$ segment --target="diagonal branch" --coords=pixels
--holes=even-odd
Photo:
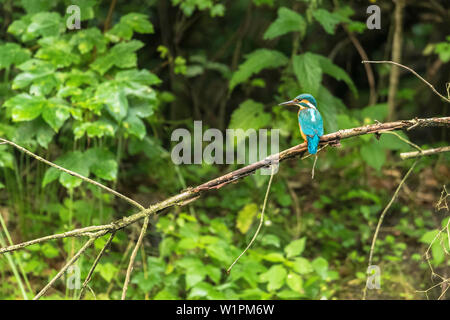
[[[135,256],[146,230],[149,216],[160,212],[165,209],[175,206],[183,206],[198,199],[205,192],[221,188],[254,173],[259,169],[266,168],[292,158],[304,155],[307,151],[307,144],[303,143],[229,173],[193,188],[189,188],[176,195],[155,204],[146,209],[133,200],[99,183],[57,165],[34,154],[26,149],[10,141],[0,138],[0,143],[7,143],[26,153],[34,158],[60,170],[100,187],[116,195],[141,209],[138,213],[123,218],[106,225],[94,226],[72,230],[64,233],[52,235],[10,246],[0,249],[0,254],[20,249],[30,245],[50,240],[76,236],[89,236],[90,238],[86,243],[77,253],[34,298],[39,299],[85,251],[97,238],[106,234],[115,232],[145,218],[144,225],[133,252]],[[450,127],[450,117],[440,117],[442,118],[415,119],[375,124],[342,130],[322,136],[320,142],[320,146],[340,146],[340,140],[367,134],[379,134],[397,130],[424,127],[435,127],[439,126]],[[131,257],[129,264],[122,297],[125,297],[135,257]]]
[[[264,168],[268,168],[272,163],[281,162],[296,157],[301,156],[307,152],[307,143],[302,143],[249,165],[231,172],[215,179],[211,180],[193,188],[188,188],[180,193],[167,199],[157,203],[130,216],[124,217],[109,224],[76,229],[60,234],[52,235],[10,246],[4,248],[0,248],[0,254],[20,249],[33,244],[54,239],[76,236],[93,236],[101,232],[105,231],[109,233],[122,229],[146,217],[160,212],[165,209],[175,206],[183,206],[198,199],[205,192],[221,188],[224,186],[234,182],[254,173],[259,169]],[[320,143],[322,146],[327,144],[336,146],[340,146],[340,140],[367,134],[384,133],[391,131],[411,128],[428,127],[440,127],[438,126],[450,127],[450,117],[443,117],[439,118],[415,119],[383,123],[378,123],[350,129],[345,129],[322,136]],[[53,163],[41,158],[46,163]],[[21,147],[20,148],[26,150],[28,154],[29,151]]]

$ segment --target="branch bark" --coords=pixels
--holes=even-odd
[[[65,271],[69,266],[73,264],[88,247],[99,237],[109,233],[114,233],[146,217],[144,225],[134,251],[139,248],[150,215],[158,213],[165,209],[175,206],[183,206],[198,199],[205,192],[218,189],[254,173],[259,169],[269,167],[285,160],[300,156],[307,152],[307,143],[302,143],[281,152],[212,180],[193,188],[188,188],[180,193],[129,216],[124,217],[109,224],[75,229],[64,233],[52,235],[6,247],[0,249],[0,254],[24,248],[30,245],[50,240],[76,236],[89,236],[90,238],[83,247],[38,294],[35,299],[41,297]],[[320,142],[320,146],[340,146],[340,140],[367,134],[379,134],[396,130],[424,127],[435,127],[439,126],[450,127],[450,117],[403,120],[394,122],[380,123],[342,130],[322,136]],[[8,144],[26,153],[34,158],[58,169],[73,175],[69,170],[58,166],[40,157],[10,141],[0,138],[0,141]],[[76,174],[81,179],[109,191],[107,187],[80,175]],[[119,196],[129,202],[134,201],[111,189],[111,193]],[[130,259],[129,270],[126,274],[131,273],[134,259]],[[143,207],[138,204],[134,204],[138,207]]]

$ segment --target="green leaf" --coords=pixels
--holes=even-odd
[[[145,69],[140,70],[136,69],[132,69],[130,70],[126,70],[117,72],[116,76],[115,74],[115,79],[118,81],[131,81],[136,82],[143,85],[150,85],[148,86],[160,84],[162,81],[154,74]]]
[[[334,34],[336,25],[340,23],[342,21],[340,15],[333,13],[330,12],[324,9],[318,9],[312,12],[312,14],[315,19],[320,23],[327,33],[332,34]]]
[[[321,86],[318,93],[317,97],[318,105],[318,109],[322,116],[324,123],[324,127],[325,133],[330,132],[334,132],[339,129],[338,125],[337,116],[339,113],[344,112],[346,108],[342,101],[331,94],[325,86]]]
[[[439,232],[440,231],[436,229],[427,232],[423,234],[421,238],[419,240],[420,242],[428,244],[431,244],[433,240],[435,240],[437,235]]]
[[[126,115],[128,110],[128,101],[122,86],[118,83],[114,81],[108,81],[99,85],[95,93],[95,97],[96,101],[106,104],[107,109],[113,118],[119,123]]]
[[[393,150],[398,150],[405,151],[410,149],[409,145],[403,141],[393,134],[386,133],[381,135],[378,143],[384,148],[386,149]],[[400,131],[395,132],[407,140],[409,140],[407,136],[402,132]]]
[[[70,113],[67,106],[62,103],[64,102],[57,99],[53,98],[46,101],[43,112],[42,111],[42,116],[46,123],[50,125],[55,132],[58,132],[61,127],[70,116]]]
[[[322,71],[319,59],[318,60],[317,55],[307,52],[307,53],[299,55],[294,56],[293,61],[293,66],[294,72],[300,85],[304,91],[313,95],[317,95],[320,85],[322,78]]]
[[[315,55],[319,61],[322,71],[338,80],[343,80],[348,86],[352,91],[355,96],[357,96],[357,89],[355,85],[350,77],[343,69],[336,65],[328,58],[327,57],[315,54]]]
[[[238,216],[236,222],[236,226],[241,233],[245,234],[249,229],[252,224],[254,219],[258,212],[258,206],[254,203],[250,203],[246,205],[238,212]]]
[[[300,257],[298,257],[294,259],[293,267],[292,265],[293,270],[300,274],[306,274],[311,272],[314,270],[310,262],[306,258]]]
[[[4,103],[4,107],[5,106],[12,109],[12,120],[17,122],[20,121],[27,121],[32,120],[38,117],[41,113],[44,107],[46,100],[42,97],[34,97],[24,93],[15,96],[11,98]]]
[[[145,137],[146,133],[146,130],[144,122],[138,117],[137,117],[135,113],[131,112],[130,113],[123,123],[123,127],[127,130],[128,133],[135,136],[141,140]]]
[[[0,151],[0,168],[8,168],[13,169],[14,167],[14,159],[12,154],[8,152],[3,148],[1,148]]]
[[[76,123],[74,126],[73,131],[76,139],[82,138],[86,132],[88,137],[98,137],[100,138],[104,136],[114,136],[116,129],[114,125],[109,121],[100,119],[102,120],[91,122]]]
[[[240,65],[238,70],[234,72],[230,81],[229,87],[231,91],[239,84],[244,82],[248,80],[251,76],[260,72],[261,70],[269,68],[277,68],[286,65],[288,62],[288,60],[284,54],[278,51],[265,49],[259,49],[245,56],[246,60],[243,64]]]
[[[284,7],[280,7],[278,11],[278,18],[272,23],[264,34],[263,39],[272,39],[279,36],[283,35],[287,33],[296,31],[304,34],[306,30],[306,21],[301,15],[294,11]]]
[[[287,273],[285,268],[281,265],[274,265],[266,272],[260,275],[260,282],[268,282],[267,286],[267,290],[269,291],[273,291],[277,290],[283,286],[285,282]]]
[[[378,171],[381,169],[386,160],[386,155],[384,150],[380,144],[376,141],[374,139],[370,139],[372,140],[370,141],[361,147],[360,152],[363,159],[367,164]]]
[[[81,54],[85,54],[92,51],[95,48],[98,53],[103,53],[106,49],[107,40],[98,28],[91,28],[79,30],[71,37],[70,41],[70,45],[77,47]]]
[[[312,263],[312,266],[317,274],[318,274],[323,278],[321,279],[326,279],[328,276],[328,261],[321,257],[317,257]]]
[[[287,285],[294,291],[298,293],[302,293],[303,291],[303,281],[301,277],[297,274],[292,272],[290,272],[287,277],[286,280]]]
[[[47,259],[48,258],[54,258],[58,256],[59,254],[59,250],[49,243],[46,243],[41,246],[41,251]]]
[[[65,27],[59,14],[55,12],[41,12],[34,14],[31,18],[31,22],[28,26],[26,32],[28,34],[33,38],[40,36],[45,37],[57,36],[63,31]]]
[[[49,11],[57,4],[57,1],[53,0],[38,0],[40,1],[32,0],[20,0],[20,4],[23,9],[28,13],[36,13],[40,12]]]
[[[118,165],[115,158],[114,154],[105,148],[91,148],[86,151],[84,155],[85,161],[85,166],[89,167],[90,171],[98,177],[105,180],[111,181],[117,178]]]
[[[29,59],[30,55],[30,51],[21,47],[21,46],[15,43],[6,43],[0,46],[0,69],[8,68],[12,65],[18,65]]]
[[[89,166],[86,166],[86,159],[81,151],[73,151],[66,153],[55,161],[55,163],[67,169],[75,172],[86,177],[90,176],[89,175]],[[65,188],[70,189],[80,186],[83,181],[79,178],[75,177],[66,173],[62,172],[59,177],[59,181]],[[50,177],[53,178],[53,176]]]
[[[286,246],[284,250],[288,258],[289,258],[301,255],[302,252],[304,251],[306,242],[306,237],[303,237],[303,238],[295,240],[290,243]]]
[[[117,44],[109,50],[109,52],[105,55],[96,59],[90,66],[93,69],[97,71],[102,75],[107,71],[114,66],[121,68],[131,68],[136,67],[137,63],[137,57],[135,52],[144,46],[143,42],[136,40],[132,40],[127,42],[122,42]]]
[[[381,122],[385,120],[386,120],[388,112],[388,107],[387,103],[382,103],[378,104],[366,107],[362,110],[361,114],[364,121],[366,123],[366,119],[375,120],[377,120]]]
[[[271,115],[263,111],[263,104],[254,101],[250,99],[240,104],[238,108],[232,112],[229,128],[232,129],[241,129],[243,132],[236,132],[237,140],[238,144],[245,139],[245,131],[252,129],[257,130],[261,128],[265,127],[270,124],[271,119]]]
[[[120,19],[119,23],[115,24],[113,28],[109,32],[108,30],[107,36],[111,38],[112,40],[117,42],[120,39],[130,40],[133,36],[133,32],[143,33],[146,34],[150,33],[154,33],[154,28],[147,15],[138,13],[129,13]]]
[[[112,263],[108,262],[106,263],[102,263],[98,264],[96,268],[96,272],[99,272],[101,276],[105,281],[109,283],[117,272],[118,271],[118,267]]]

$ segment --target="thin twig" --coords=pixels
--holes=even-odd
[[[116,232],[114,230],[110,235],[107,241],[97,256],[90,270],[89,271],[87,276],[83,284],[80,292],[79,299],[82,299],[84,295],[85,289],[91,279],[93,273],[97,265],[107,248],[108,248],[114,237]],[[92,288],[91,291],[92,293]]]
[[[37,295],[33,298],[33,300],[37,300],[48,291],[48,290],[64,273],[72,264],[76,262],[81,255],[87,248],[91,246],[93,242],[98,238],[95,237],[91,237],[84,245],[67,263],[54,277]]]
[[[39,161],[43,162],[50,166],[55,168],[68,174],[74,176],[103,189],[128,202],[141,210],[145,209],[144,207],[135,201],[124,195],[98,182],[83,176],[75,172],[62,167],[51,162],[43,158],[20,146],[11,141],[1,138],[0,137],[0,141],[1,141],[14,147],[34,158]]]
[[[58,234],[51,235],[35,239],[25,242],[14,245],[8,246],[9,247],[0,248],[0,254],[13,251],[24,248],[28,246],[47,241],[51,240],[64,238],[71,237],[91,236],[96,235],[92,232],[112,229],[113,231],[114,229],[113,225],[101,225],[99,226],[93,226],[82,228],[76,229],[62,233]]]
[[[122,297],[120,299],[125,300],[128,287],[131,275],[131,273],[133,269],[135,258],[145,235],[149,221],[149,217],[147,216],[144,220],[144,222],[138,239],[134,249],[130,258],[129,264],[127,270],[126,276],[122,292]]]
[[[379,219],[374,235],[371,246],[369,257],[369,261],[368,266],[370,267],[372,264],[373,253],[380,228],[386,214],[389,209],[395,200],[398,194],[404,183],[411,173],[419,160],[420,159],[417,159],[410,168],[406,174],[401,181],[390,201],[386,207],[384,209]],[[367,284],[364,288],[363,295],[363,300],[367,299],[366,298],[367,288]]]
[[[263,223],[264,219],[264,214],[268,197],[273,178],[275,165],[272,164],[271,168],[272,170],[271,174],[267,188],[263,204],[260,220],[258,227],[254,235],[249,243],[245,249],[234,261],[227,270],[228,275],[229,274],[234,265],[235,265],[242,256],[246,253],[253,243],[258,235]]]
[[[445,146],[447,147],[444,147],[429,149],[417,152],[408,152],[400,153],[400,157],[404,160],[405,159],[419,157],[428,155],[432,155],[446,152],[450,152],[450,146]]]
[[[432,91],[445,101],[450,103],[450,98],[447,98],[441,94],[435,89],[433,85],[432,85],[422,77],[416,72],[412,69],[406,66],[396,62],[383,60],[384,61],[362,61],[362,63],[366,63],[383,64],[383,63],[392,64],[403,68],[411,72],[428,86],[430,87]]]
[[[391,134],[396,136],[401,140],[406,143],[418,150],[420,152],[424,151],[417,145],[407,139],[403,138],[402,136],[395,132],[388,131],[386,132],[379,132],[382,133]]]

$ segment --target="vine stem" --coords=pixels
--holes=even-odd
[[[247,246],[244,250],[234,261],[227,270],[228,275],[229,274],[234,265],[238,262],[238,261],[248,250],[251,247],[259,233],[263,223],[264,219],[264,214],[268,197],[270,189],[274,175],[274,170],[275,166],[276,165],[272,164],[271,169],[271,173],[264,200],[259,224],[257,229],[253,237]]]

